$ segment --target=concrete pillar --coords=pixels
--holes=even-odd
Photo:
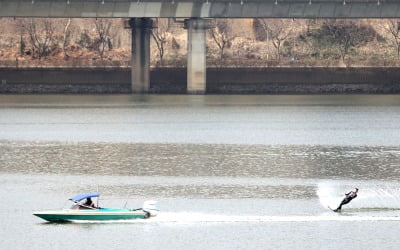
[[[197,18],[192,18],[190,19],[185,19],[184,28],[188,30],[188,34],[187,69],[187,93],[192,94],[204,94],[206,91],[206,30],[212,26],[210,20],[203,19]]]
[[[132,68],[131,75],[132,93],[145,93],[149,91],[150,87],[150,44],[151,30],[153,26],[152,20],[149,18],[131,18],[129,21],[129,26],[132,30],[132,44],[131,66]]]

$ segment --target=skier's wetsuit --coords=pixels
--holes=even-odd
[[[357,191],[350,191],[349,193],[345,194],[346,196],[342,201],[337,209],[333,210],[336,212],[341,211],[342,206],[349,203],[351,200],[357,197],[357,193],[358,189],[355,190]]]

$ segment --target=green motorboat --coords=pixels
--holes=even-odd
[[[74,203],[71,208],[67,209],[46,211],[35,212],[32,214],[46,220],[52,222],[84,221],[96,221],[119,220],[146,219],[157,215],[158,211],[156,208],[156,201],[145,201],[142,208],[135,209],[117,208],[102,208],[95,205],[91,202],[91,198],[97,197],[98,198],[101,194],[93,192],[93,193],[80,194],[68,199]]]

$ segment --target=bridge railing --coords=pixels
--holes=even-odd
[[[0,17],[71,17],[98,18],[113,17],[117,18],[142,17],[166,17],[189,18],[193,17],[210,18],[400,18],[400,1],[394,0],[134,0],[130,1],[126,0],[0,0]]]

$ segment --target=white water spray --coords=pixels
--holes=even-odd
[[[318,184],[317,194],[320,202],[323,207],[336,208],[344,197],[344,194],[358,186],[359,190],[357,198],[345,206],[349,208],[359,208],[366,209],[370,208],[391,209],[400,209],[400,184],[392,183],[376,183],[371,185],[370,183],[358,183],[351,185],[347,184],[343,184],[343,182],[338,183],[332,181],[322,182]]]

